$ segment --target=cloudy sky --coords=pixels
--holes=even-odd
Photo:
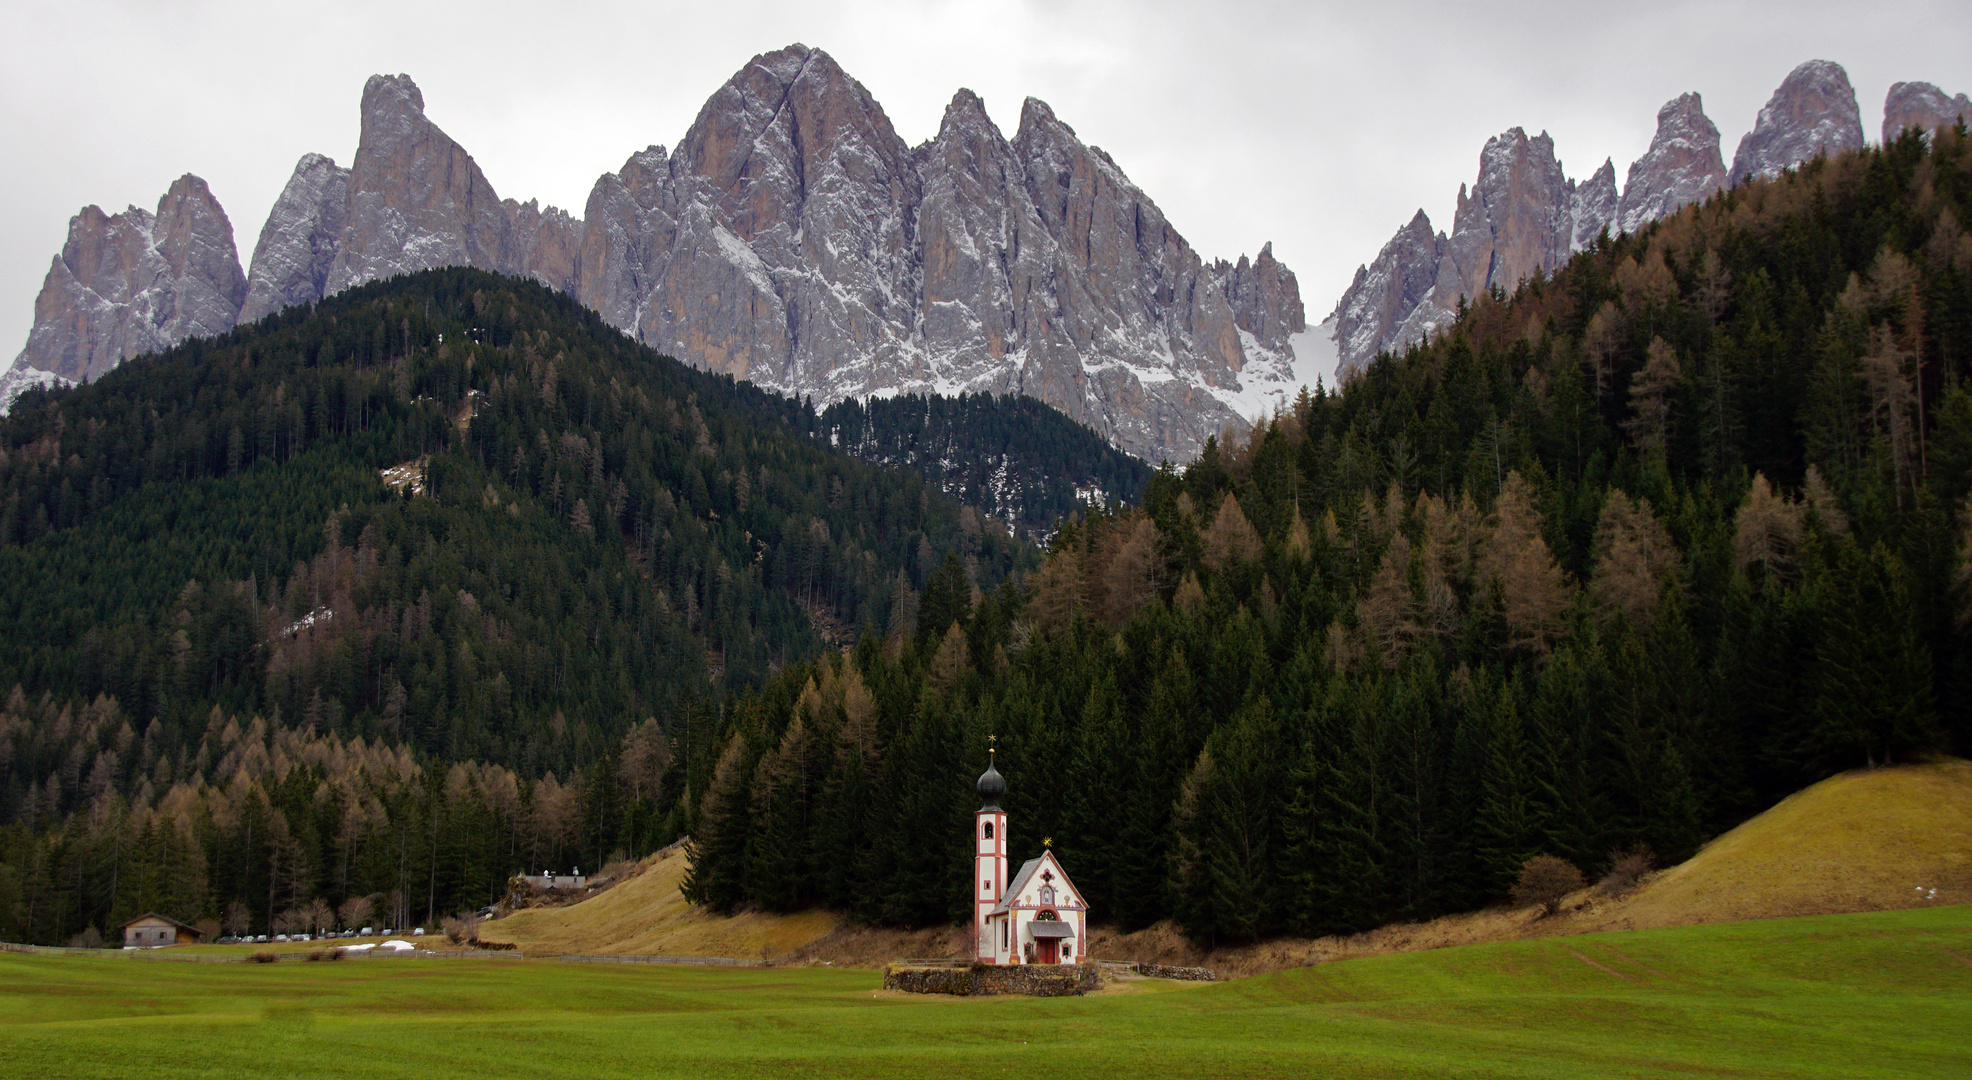
[[[356,145],[360,88],[372,72],[408,72],[422,86],[428,115],[473,154],[500,195],[580,209],[595,178],[651,142],[674,146],[705,99],[752,55],[797,41],[826,49],[871,90],[907,142],[930,138],[954,89],[971,87],[1010,136],[1024,96],[1041,97],[1087,141],[1105,147],[1207,259],[1254,252],[1266,241],[1298,275],[1311,322],[1325,316],[1353,273],[1420,206],[1442,229],[1487,137],[1515,125],[1550,132],[1569,174],[1581,178],[1612,156],[1620,176],[1649,143],[1657,107],[1683,91],[1698,90],[1730,153],[1776,85],[1801,60],[1827,57],[1848,67],[1872,139],[1890,83],[1915,79],[1972,92],[1972,24],[1964,2],[1576,3],[1346,3],[891,0],[670,0],[434,3],[417,0],[9,0],[0,47],[0,195],[0,365],[24,343],[36,292],[79,206],[150,207],[181,172],[203,175],[231,216],[243,262],[298,156],[314,150],[347,165]]]

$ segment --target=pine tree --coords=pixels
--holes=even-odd
[[[1910,616],[1911,602],[1901,561],[1880,542],[1868,550],[1846,547],[1828,584],[1832,600],[1825,608],[1815,651],[1817,668],[1813,723],[1802,752],[1827,767],[1886,764],[1932,748],[1937,744],[1929,654]]]

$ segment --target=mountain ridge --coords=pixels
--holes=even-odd
[[[1106,153],[1087,145],[1043,102],[1029,97],[1011,140],[998,131],[970,90],[956,92],[937,135],[913,148],[897,135],[879,103],[824,51],[797,45],[755,57],[707,100],[673,153],[653,144],[595,182],[581,217],[500,197],[469,154],[425,115],[423,94],[409,76],[372,76],[363,89],[359,149],[347,170],[320,154],[304,154],[261,231],[234,315],[240,322],[396,273],[457,264],[534,279],[576,297],[633,338],[697,365],[820,402],[902,393],[1016,393],[1041,399],[1144,459],[1189,459],[1209,437],[1287,403],[1298,386],[1293,337],[1307,329],[1295,277],[1265,249],[1254,258],[1204,261]],[[68,316],[86,307],[61,289],[57,265],[18,367],[64,373],[58,357],[81,348],[119,360],[180,339],[96,330]]]
[[[1536,273],[1549,274],[1601,233],[1633,233],[1687,205],[1753,178],[1768,178],[1818,157],[1860,148],[1865,144],[1855,92],[1841,64],[1811,59],[1792,70],[1775,91],[1738,145],[1729,171],[1722,156],[1719,128],[1705,115],[1699,93],[1685,93],[1661,106],[1650,147],[1629,168],[1620,197],[1614,191],[1613,162],[1607,161],[1585,181],[1568,180],[1545,132],[1530,141],[1518,126],[1487,141],[1470,197],[1462,184],[1451,231],[1435,233],[1423,209],[1401,227],[1345,290],[1319,329],[1336,343],[1338,381],[1358,373],[1378,352],[1401,350],[1449,327],[1461,300],[1470,302],[1494,286],[1509,292]],[[1972,116],[1972,105],[1962,93],[1954,100],[1929,83],[1896,83],[1885,96],[1883,142],[1888,143],[1908,125],[1929,131]]]

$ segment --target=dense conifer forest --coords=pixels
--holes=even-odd
[[[1475,301],[1447,333],[1149,479],[1139,504],[1096,509],[1053,528],[1045,558],[904,474],[831,452],[842,433],[800,407],[650,357],[545,290],[456,271],[373,287],[23,405],[1,430],[0,615],[26,635],[0,646],[0,676],[23,687],[0,711],[0,936],[49,941],[153,907],[265,929],[363,898],[413,920],[491,901],[520,864],[629,857],[689,835],[689,896],[715,910],[829,905],[875,923],[927,926],[968,912],[970,785],[996,735],[1017,856],[1050,839],[1100,917],[1134,928],[1168,917],[1203,943],[1351,930],[1493,902],[1529,855],[1556,854],[1590,871],[1640,848],[1667,862],[1821,775],[1972,744],[1964,698],[1972,577],[1972,138],[1951,130],[1808,165],[1596,245],[1553,274]],[[424,494],[379,490],[377,471],[402,464]]]
[[[1378,361],[1339,396],[1313,395],[1258,429],[1152,478],[1141,507],[1064,526],[1017,598],[997,593],[961,617],[793,670],[735,706],[686,769],[695,897],[715,907],[834,905],[875,921],[922,925],[967,912],[969,784],[996,734],[1017,856],[1050,839],[1099,915],[1134,928],[1169,916],[1200,942],[1344,931],[1475,907],[1503,897],[1525,859],[1548,852],[1594,873],[1625,852],[1681,860],[1704,840],[1830,772],[1972,746],[1965,696],[1972,559],[1972,236],[1972,143],[1962,131],[1902,140],[1732,191],[1628,237],[1606,238],[1551,276],[1476,301],[1443,338]]]
[[[1098,434],[1034,398],[980,393],[954,397],[907,395],[894,398],[840,401],[821,412],[820,423],[832,443],[876,463],[916,469],[943,491],[1008,523],[1025,535],[1044,537],[1061,521],[1092,505],[1138,502],[1152,471],[1149,465],[1109,445]]]
[[[548,289],[468,271],[439,271],[370,286],[118,369],[91,385],[22,399],[0,430],[0,685],[15,689],[0,718],[0,817],[9,830],[0,887],[1,933],[44,939],[163,903],[126,871],[127,853],[168,804],[180,807],[171,841],[199,853],[207,890],[176,907],[191,912],[258,895],[257,922],[321,893],[424,891],[416,913],[481,902],[519,866],[648,843],[635,822],[584,842],[557,824],[516,848],[510,816],[551,806],[564,782],[624,768],[631,806],[618,805],[599,780],[578,787],[627,822],[654,797],[635,780],[680,722],[868,625],[905,613],[949,558],[969,588],[992,586],[1034,553],[998,522],[939,494],[914,473],[878,468],[827,446],[811,408],[655,356]],[[441,783],[454,762],[484,804],[448,835],[431,820],[450,802],[422,788],[407,811],[398,784]],[[422,863],[352,871],[378,835],[401,844],[428,838]]]

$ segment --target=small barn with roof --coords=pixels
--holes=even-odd
[[[1051,849],[1023,863],[1017,874],[1008,879],[1007,813],[999,806],[1007,784],[991,762],[976,784],[983,803],[975,816],[975,961],[996,965],[1071,964],[1086,959],[1088,906]]]
[[[198,944],[204,935],[197,928],[155,913],[146,913],[127,922],[120,927],[124,941],[123,948],[154,948],[177,944]]]

